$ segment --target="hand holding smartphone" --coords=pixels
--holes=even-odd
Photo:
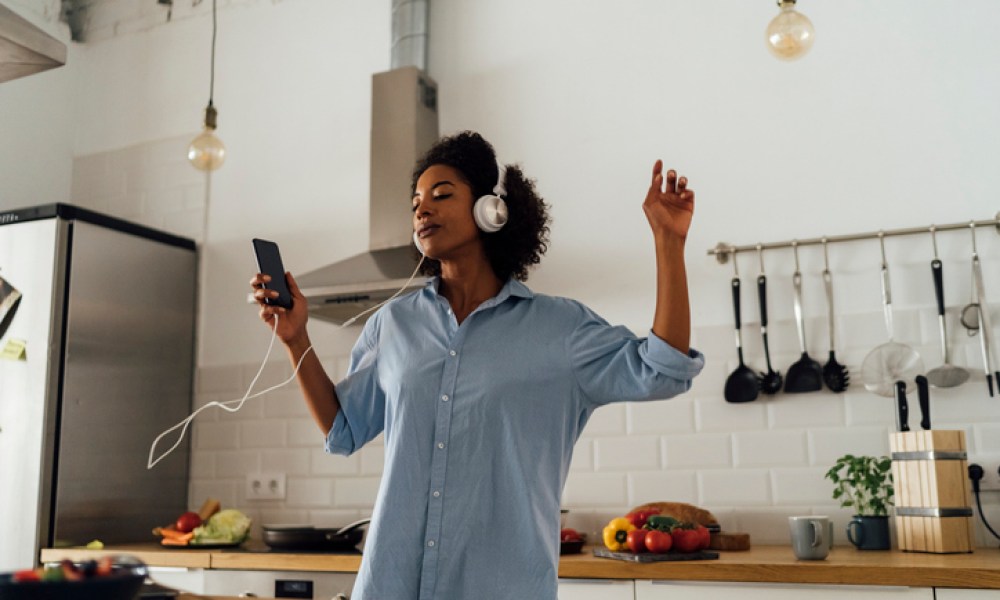
[[[279,306],[288,309],[292,308],[292,298],[286,282],[285,272],[278,247],[276,243],[266,240],[255,238],[252,241],[259,272],[270,276],[272,280],[263,287],[278,292],[278,297],[265,299],[266,304]]]

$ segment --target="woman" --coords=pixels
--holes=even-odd
[[[521,283],[547,247],[547,207],[517,166],[500,167],[491,146],[478,134],[466,132],[438,141],[414,169],[412,205],[415,240],[425,254],[424,271],[434,276],[425,289],[397,298],[372,315],[355,346],[347,378],[334,385],[312,352],[303,361],[297,377],[313,416],[325,435],[328,452],[350,454],[384,430],[386,462],[353,598],[366,600],[534,598],[556,599],[560,502],[574,444],[594,409],[606,403],[668,398],[686,390],[703,365],[703,356],[689,348],[689,310],[683,252],[693,210],[693,191],[671,170],[663,177],[661,161],[656,163],[644,208],[654,234],[657,262],[657,296],[651,336],[640,340],[623,327],[612,327],[577,301],[535,294]],[[290,311],[263,303],[277,293],[260,287],[269,279],[259,274],[251,281],[264,321],[274,328],[296,364],[310,346],[306,326],[306,302],[290,273],[285,275],[295,303]],[[502,195],[508,211],[493,206],[481,227],[474,217],[475,201],[494,190]]]

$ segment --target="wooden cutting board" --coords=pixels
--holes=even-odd
[[[729,551],[749,551],[751,546],[750,539],[750,535],[746,533],[723,532],[712,532],[710,538],[711,540],[709,548],[712,550]]]

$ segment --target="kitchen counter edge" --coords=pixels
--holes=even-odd
[[[789,546],[757,546],[748,551],[721,552],[718,560],[642,563],[599,558],[592,555],[592,547],[586,547],[581,554],[561,556],[558,577],[572,579],[616,579],[860,585],[992,589],[1000,589],[1000,550],[982,547],[973,553],[944,555],[895,551],[861,551],[846,547],[835,547],[826,560],[812,561],[796,560]],[[284,570],[355,573],[360,565],[361,555],[301,553],[278,553],[263,551],[177,549],[165,549],[155,544],[112,546],[103,550],[89,550],[82,548],[42,549],[42,562],[53,562],[66,558],[84,560],[110,554],[132,554],[152,567],[175,567],[244,570]]]

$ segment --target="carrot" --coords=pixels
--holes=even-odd
[[[180,531],[168,529],[161,529],[161,534],[165,540],[171,540],[182,541],[186,543],[195,537],[193,532],[181,533]]]
[[[184,540],[165,537],[161,540],[161,545],[168,546],[185,546],[189,545],[189,539],[184,539]]]

